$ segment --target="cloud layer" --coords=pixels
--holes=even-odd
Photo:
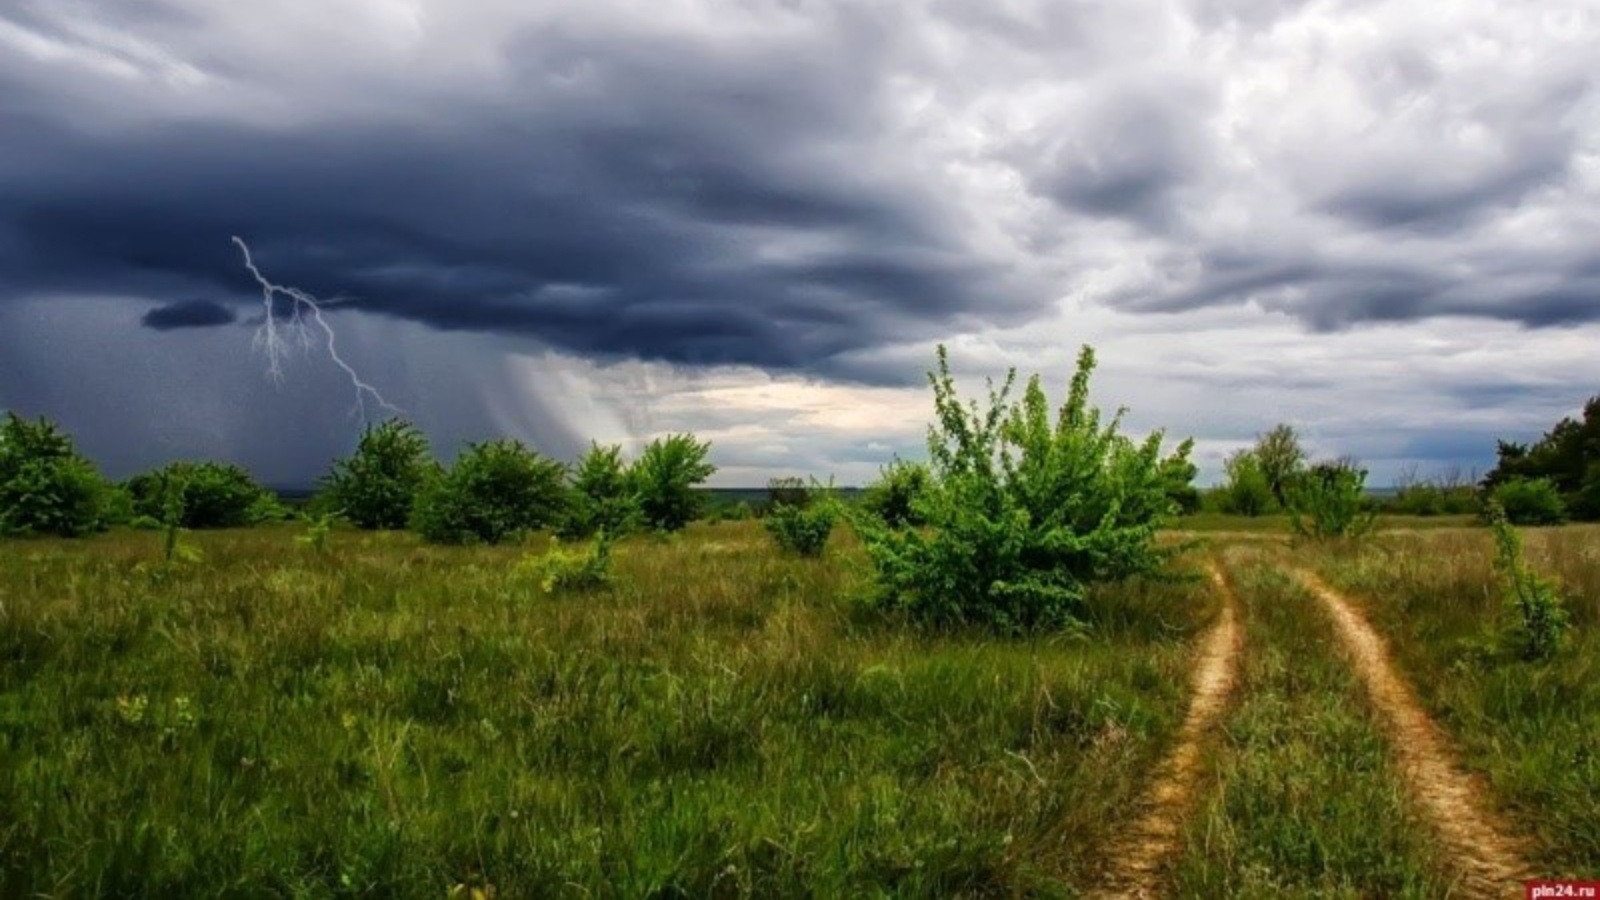
[[[1600,17],[1579,0],[1524,9],[1478,0],[1453,5],[1448,28],[1431,12],[1397,0],[1295,3],[820,2],[556,4],[294,0],[259,8],[203,0],[21,1],[0,8],[0,354],[0,403],[80,419],[58,381],[119,379],[135,395],[92,430],[136,430],[171,379],[110,371],[102,353],[70,366],[20,350],[79,328],[142,359],[160,330],[201,356],[248,344],[248,331],[230,327],[258,298],[228,237],[245,236],[269,278],[343,299],[329,319],[367,343],[367,365],[398,373],[382,335],[406,334],[406,352],[459,365],[448,440],[509,428],[558,450],[595,428],[637,438],[646,426],[738,429],[718,418],[739,407],[753,429],[731,466],[747,473],[858,467],[880,447],[914,445],[920,431],[891,414],[878,438],[712,399],[690,404],[662,384],[784,384],[798,410],[822,397],[847,421],[854,406],[922,410],[915,386],[936,339],[1007,350],[1005,361],[1060,372],[1083,340],[1120,345],[1128,356],[1104,354],[1112,377],[1193,358],[1203,419],[1170,422],[1222,447],[1272,422],[1236,422],[1225,392],[1274,388],[1285,412],[1359,450],[1393,427],[1310,399],[1329,388],[1305,372],[1326,346],[1390,348],[1389,378],[1424,381],[1433,364],[1419,347],[1501,341],[1560,359],[1600,324],[1600,93],[1592,60]],[[1461,371],[1412,399],[1466,418],[1427,417],[1462,440],[1388,447],[1394,458],[1461,455],[1477,437],[1525,426],[1518,408],[1558,402],[1517,389],[1546,368],[1495,349],[1507,372]],[[247,364],[229,364],[229,378],[191,379],[201,409],[245,395],[277,413],[307,406],[306,395],[257,394]],[[256,419],[241,416],[218,441],[178,440],[261,465]],[[1558,403],[1574,406],[1595,387],[1596,367],[1577,362],[1571,388]],[[635,363],[655,367],[643,400],[613,383]],[[1127,403],[1161,410],[1170,387],[1145,378]],[[1202,353],[1172,339],[1226,320]],[[304,438],[320,458],[347,441],[308,427]],[[140,465],[157,453],[129,449],[116,466]],[[1251,350],[1270,334],[1283,358]],[[180,434],[223,427],[185,418]]]

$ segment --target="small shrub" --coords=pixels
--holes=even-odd
[[[795,502],[781,502],[771,508],[762,523],[780,548],[804,557],[819,557],[823,554],[832,531],[840,515],[838,502],[830,486],[826,488],[818,486],[803,489]]]
[[[661,532],[673,532],[681,529],[698,516],[704,498],[695,488],[715,473],[716,467],[707,461],[710,446],[709,442],[699,442],[690,434],[674,434],[651,442],[630,470],[630,479],[638,498],[641,517],[646,527]]]
[[[522,570],[535,579],[543,592],[549,594],[590,592],[605,589],[611,585],[611,537],[602,530],[596,535],[586,551],[576,551],[555,543],[543,556],[522,563]]]
[[[1502,634],[1505,642],[1525,660],[1547,659],[1561,649],[1569,624],[1567,612],[1563,606],[1559,582],[1539,575],[1528,567],[1523,559],[1521,538],[1503,510],[1492,500],[1487,511],[1496,547],[1495,567],[1506,587],[1509,623]]]
[[[327,540],[332,531],[335,520],[341,515],[341,511],[327,511],[315,515],[308,520],[305,530],[295,538],[297,544],[315,553],[320,554],[326,552]]]
[[[524,446],[520,441],[503,440],[469,444],[448,470],[436,470],[419,491],[413,515],[413,527],[429,542],[447,544],[484,543],[495,544],[517,534],[557,523],[566,511],[565,467]]]
[[[417,493],[429,476],[433,461],[426,437],[410,422],[397,418],[366,428],[352,456],[335,461],[331,470],[322,480],[324,496],[319,504],[326,509],[340,509],[351,523],[362,529],[403,529],[408,523]]]
[[[1288,496],[1293,530],[1300,536],[1321,540],[1360,537],[1370,532],[1375,524],[1376,513],[1365,494],[1366,470],[1349,461],[1335,461],[1316,464],[1297,478],[1290,487]]]
[[[1083,347],[1066,402],[1053,417],[1038,377],[1031,379],[1020,401],[1007,399],[1016,376],[1013,370],[998,390],[991,387],[987,410],[960,402],[942,346],[936,371],[928,374],[935,395],[936,419],[929,432],[931,482],[919,509],[927,518],[927,529],[892,529],[868,514],[854,518],[876,572],[880,602],[934,622],[978,621],[1006,631],[1038,627],[1081,628],[1078,612],[1090,584],[1158,570],[1171,552],[1156,546],[1155,533],[1171,510],[1163,476],[1160,432],[1137,443],[1119,433],[1121,413],[1102,426],[1100,412],[1088,404],[1088,384],[1095,362],[1092,349]]]
[[[1498,506],[1510,524],[1535,526],[1559,524],[1566,521],[1567,517],[1564,501],[1554,483],[1548,478],[1533,478],[1513,477],[1499,483],[1491,490],[1485,512],[1492,519],[1494,506]]]
[[[565,539],[587,538],[601,531],[613,536],[619,536],[636,529],[640,516],[639,499],[622,458],[620,446],[593,445],[579,460],[573,472],[569,508],[557,532]]]
[[[882,468],[879,480],[867,488],[861,501],[861,507],[864,512],[875,516],[891,528],[918,527],[925,524],[925,516],[917,509],[929,487],[930,473],[926,464],[897,460]]]
[[[33,422],[9,412],[0,424],[0,534],[36,534],[75,537],[103,530],[107,525],[110,488],[91,464],[76,452],[69,438],[43,417]]]

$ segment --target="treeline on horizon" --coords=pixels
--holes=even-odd
[[[571,465],[550,458],[514,439],[469,443],[449,467],[438,462],[424,433],[400,417],[366,427],[352,455],[336,460],[314,489],[289,505],[236,463],[177,461],[117,483],[105,479],[54,423],[8,412],[0,426],[0,534],[78,536],[117,526],[154,528],[171,522],[192,529],[241,527],[293,518],[337,518],[363,529],[412,529],[435,544],[496,543],[521,532],[548,529],[567,539],[642,530],[672,532],[692,521],[757,518],[785,505],[802,507],[813,492],[848,499],[904,519],[929,475],[926,463],[897,460],[884,467],[878,480],[862,489],[839,489],[782,477],[762,489],[708,489],[702,485],[717,469],[709,460],[710,445],[691,434],[673,434],[650,441],[636,460],[625,460],[620,446],[595,444]],[[1210,512],[1254,517],[1296,511],[1295,493],[1347,480],[1371,510],[1418,516],[1484,514],[1492,499],[1515,524],[1538,525],[1600,520],[1600,395],[1585,403],[1580,417],[1565,417],[1533,444],[1499,441],[1496,466],[1479,481],[1449,469],[1428,479],[1407,471],[1389,497],[1367,493],[1364,468],[1350,458],[1311,463],[1293,426],[1280,424],[1225,460],[1225,481],[1210,490],[1193,486],[1197,470],[1187,459],[1188,442],[1164,475],[1174,514]]]

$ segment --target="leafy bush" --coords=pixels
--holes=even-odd
[[[598,532],[587,551],[579,552],[554,544],[544,555],[522,564],[523,570],[537,580],[542,591],[548,594],[589,592],[608,588],[611,583],[611,537],[603,530]]]
[[[1555,525],[1566,521],[1567,517],[1564,501],[1554,483],[1548,478],[1532,478],[1514,477],[1498,483],[1490,492],[1485,514],[1491,517],[1493,508],[1497,505],[1512,525]]]
[[[242,527],[283,518],[284,512],[274,495],[257,484],[246,469],[230,463],[180,461],[134,477],[125,485],[132,497],[135,513],[166,523],[169,485],[176,485],[181,508],[177,525],[189,529],[209,529]]]
[[[882,468],[879,480],[867,488],[861,501],[861,509],[875,516],[891,528],[918,527],[926,523],[924,517],[917,507],[927,490],[931,476],[926,464],[897,460]]]
[[[559,522],[566,510],[565,467],[512,439],[469,444],[447,471],[436,468],[418,492],[412,524],[426,541],[445,544],[498,543],[515,535]]]
[[[620,446],[593,445],[579,460],[573,472],[568,511],[559,528],[560,536],[568,539],[589,537],[603,531],[613,537],[623,535],[637,527],[640,516],[639,499],[622,458]]]
[[[1293,529],[1299,536],[1320,539],[1353,538],[1368,534],[1375,525],[1376,512],[1366,496],[1365,488],[1366,470],[1347,460],[1318,463],[1293,481],[1288,496]]]
[[[427,439],[411,422],[395,418],[365,429],[354,453],[348,458],[337,460],[322,482],[324,496],[318,505],[328,512],[338,511],[353,524],[362,529],[403,529],[408,523],[417,493],[430,474],[433,462]]]
[[[92,464],[76,453],[70,439],[45,418],[31,421],[9,412],[0,427],[0,534],[40,534],[75,537],[105,529],[107,522],[109,488]]]
[[[1495,569],[1502,577],[1507,590],[1506,606],[1511,620],[1502,635],[1506,643],[1525,659],[1544,659],[1556,653],[1563,643],[1569,623],[1558,582],[1534,573],[1523,560],[1521,539],[1502,508],[1492,500],[1487,509],[1496,547]]]
[[[1261,465],[1259,458],[1251,450],[1241,450],[1228,457],[1224,464],[1227,480],[1217,491],[1218,501],[1222,511],[1233,514],[1253,517],[1265,514],[1273,510],[1276,505],[1271,483]]]
[[[798,496],[792,492],[787,499],[772,506],[764,519],[764,526],[781,549],[806,557],[818,557],[823,554],[832,531],[840,515],[840,508],[831,488],[821,488],[814,485],[809,488],[802,487]]]
[[[929,373],[937,414],[929,433],[931,479],[919,509],[927,519],[928,529],[891,529],[874,516],[857,515],[856,523],[876,571],[880,601],[931,622],[979,621],[1007,630],[1044,626],[1079,627],[1078,612],[1089,584],[1157,570],[1169,555],[1155,544],[1155,533],[1170,511],[1159,432],[1137,443],[1119,434],[1121,413],[1102,427],[1100,412],[1088,404],[1088,385],[1096,361],[1091,348],[1083,347],[1066,402],[1052,419],[1038,376],[1032,378],[1019,402],[1008,399],[1015,380],[1014,369],[998,391],[991,386],[987,411],[959,401],[945,350],[939,349],[937,371]]]
[[[701,443],[690,434],[674,434],[651,442],[630,470],[630,479],[637,494],[643,523],[654,531],[669,532],[680,530],[698,515],[703,498],[695,488],[716,472],[716,467],[707,461],[710,447],[709,442]]]

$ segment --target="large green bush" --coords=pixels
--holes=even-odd
[[[180,520],[172,524],[189,529],[210,529],[242,527],[282,518],[283,512],[274,495],[257,484],[247,470],[231,463],[179,461],[130,479],[125,486],[132,498],[136,514],[164,523],[171,512],[168,507],[168,489],[177,491]]]
[[[1512,477],[1497,484],[1489,491],[1489,502],[1486,507],[1486,516],[1492,518],[1492,509],[1496,506],[1503,510],[1505,518],[1513,525],[1555,525],[1566,521],[1567,513],[1561,493],[1550,478],[1535,478]]]
[[[562,538],[586,538],[602,533],[610,537],[621,536],[637,526],[640,515],[638,496],[622,458],[621,447],[592,444],[590,448],[578,461],[572,473],[570,503],[559,529]]]
[[[427,541],[446,544],[498,543],[517,534],[558,523],[566,512],[565,466],[525,447],[520,441],[503,440],[469,444],[448,470],[435,469],[418,493],[412,525]]]
[[[1079,609],[1089,584],[1157,570],[1169,554],[1155,544],[1156,531],[1171,512],[1159,432],[1138,443],[1120,434],[1120,413],[1107,424],[1089,403],[1089,381],[1096,361],[1091,348],[1084,347],[1065,404],[1052,416],[1038,376],[1030,380],[1021,400],[1010,400],[1014,370],[998,390],[991,388],[987,410],[960,402],[942,346],[936,371],[929,374],[937,414],[929,434],[931,480],[920,508],[928,521],[925,529],[892,529],[870,515],[857,516],[857,524],[875,568],[881,602],[933,622],[983,622],[1004,630],[1079,624]]]
[[[335,461],[331,470],[322,480],[323,494],[320,505],[338,511],[353,524],[362,529],[401,529],[407,526],[418,491],[432,470],[433,461],[427,439],[411,422],[396,418],[365,429],[354,453],[349,457]]]
[[[110,489],[91,463],[77,454],[70,439],[45,418],[29,421],[9,411],[0,426],[0,534],[34,534],[76,537],[106,528]]]
[[[708,462],[710,442],[699,442],[690,434],[674,434],[651,442],[630,470],[630,479],[638,497],[641,516],[645,526],[656,531],[669,532],[680,530],[698,515],[703,499],[697,487],[715,473],[716,467]]]

